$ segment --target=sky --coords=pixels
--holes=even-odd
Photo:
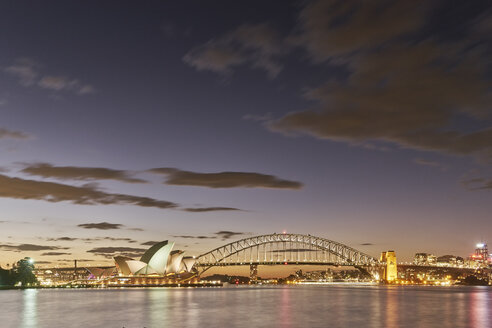
[[[492,242],[492,83],[492,7],[488,1],[346,1],[324,0],[300,1],[36,1],[0,1],[0,265],[4,267],[27,255],[36,259],[38,265],[69,265],[75,258],[86,265],[111,265],[113,255],[138,256],[155,241],[171,240],[188,255],[198,255],[229,242],[251,236],[283,231],[315,235],[337,241],[377,257],[382,250],[394,249],[401,260],[411,260],[415,252],[468,256],[477,242]]]

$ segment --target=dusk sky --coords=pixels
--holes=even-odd
[[[304,233],[335,240],[377,257],[383,250],[394,249],[401,260],[411,260],[415,252],[468,256],[478,241],[492,242],[492,7],[489,1],[127,1],[11,1],[0,1],[0,266],[29,255],[41,265],[71,265],[74,258],[88,265],[112,264],[112,255],[140,255],[152,241],[172,240],[189,255],[197,255],[234,240],[272,232]]]

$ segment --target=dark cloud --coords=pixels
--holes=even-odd
[[[80,186],[72,186],[64,184],[23,179],[8,176],[0,174],[0,197],[20,199],[28,199],[43,200],[51,202],[56,202],[69,201],[76,204],[83,205],[88,205],[101,204],[105,205],[128,204],[145,207],[155,207],[163,209],[176,208],[177,204],[170,202],[151,198],[120,194],[114,194],[101,191],[90,185]]]
[[[187,208],[183,209],[184,211],[191,212],[202,212],[221,211],[241,211],[241,210],[237,208],[223,207],[205,207],[203,208]]]
[[[222,240],[226,240],[236,236],[242,235],[246,234],[242,232],[222,231],[220,231],[215,233],[215,235],[219,236]]]
[[[152,246],[160,242],[156,241],[146,241],[148,242],[141,243],[141,245],[150,246]]]
[[[5,250],[18,251],[33,251],[54,250],[61,250],[70,249],[66,247],[52,246],[45,245],[27,244],[23,244],[15,245],[5,244],[1,245],[0,243],[0,248],[2,248]]]
[[[44,252],[46,253],[42,253],[41,256],[54,256],[67,255],[71,255],[71,253],[61,252]]]
[[[371,243],[362,243],[359,245],[364,246],[371,246],[375,244]]]
[[[127,247],[98,247],[87,251],[87,252],[97,254],[95,255],[103,256],[107,258],[111,258],[115,256],[125,256],[130,257],[132,258],[141,256],[146,250],[146,249]]]
[[[0,139],[8,139],[6,138],[15,139],[29,139],[30,137],[29,135],[25,133],[20,131],[16,131],[10,130],[4,128],[0,128]]]
[[[214,239],[218,237],[216,236],[205,236],[201,235],[197,236],[189,235],[173,235],[172,237],[176,238],[193,239]]]
[[[166,179],[164,183],[170,185],[177,185],[196,186],[212,188],[237,188],[237,187],[252,188],[292,189],[301,189],[303,185],[299,182],[280,179],[272,175],[246,172],[230,172],[208,173],[200,173],[188,171],[184,171],[174,168],[156,168],[149,170],[151,172],[166,175]]]
[[[112,237],[105,237],[83,238],[79,238],[63,237],[60,237],[56,238],[48,238],[45,240],[50,241],[75,241],[79,240],[88,242],[97,241],[127,241],[130,243],[135,243],[136,241],[130,238]],[[108,228],[107,223],[103,222],[103,226],[107,228],[105,229],[97,228],[93,227],[94,224],[85,224],[87,225],[91,225],[93,229],[107,230],[111,230]],[[84,228],[88,229],[92,229],[90,228],[89,228],[84,225]],[[101,225],[101,222],[100,224],[96,224],[97,225]]]
[[[90,229],[109,230],[120,229],[124,227],[124,225],[122,224],[117,224],[105,222],[102,222],[98,223],[92,223],[80,224],[76,226],[81,227],[86,229]]]
[[[46,178],[85,180],[115,180],[130,183],[146,183],[147,181],[131,177],[131,173],[127,171],[110,169],[109,168],[87,167],[61,166],[56,166],[46,163],[37,163],[28,165],[21,171],[30,175],[40,176]]]
[[[206,43],[193,49],[183,57],[184,62],[200,71],[207,70],[226,75],[230,75],[235,67],[247,64],[254,68],[259,68],[265,70],[270,78],[276,77],[282,69],[282,65],[277,62],[276,57],[285,52],[285,45],[275,29],[271,28],[268,24],[258,24],[254,25],[243,25],[219,38],[210,40]]]
[[[78,240],[78,238],[64,237],[60,237],[56,238],[48,238],[45,240],[50,241],[74,241]]]
[[[270,130],[287,134],[305,133],[322,139],[355,143],[371,140],[380,140],[396,144],[401,147],[442,152],[461,155],[474,154],[489,161],[492,160],[492,129],[490,125],[490,105],[492,98],[489,81],[484,74],[490,65],[490,54],[486,47],[476,46],[481,38],[470,28],[466,39],[445,43],[437,33],[409,41],[406,37],[422,32],[428,10],[426,1],[392,1],[383,5],[379,2],[365,2],[361,4],[347,1],[322,1],[310,2],[301,13],[301,34],[297,36],[298,44],[306,48],[316,63],[329,60],[331,65],[343,65],[351,72],[346,79],[331,80],[306,92],[306,98],[318,104],[311,108],[289,114],[268,124]],[[458,115],[488,124],[479,128],[460,131],[452,122]]]

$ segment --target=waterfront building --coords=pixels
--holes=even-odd
[[[437,258],[435,255],[427,253],[416,253],[414,257],[414,264],[419,265],[436,265],[437,263]]]
[[[478,243],[476,246],[475,252],[469,258],[470,263],[472,266],[481,267],[487,267],[492,264],[492,255],[490,254],[489,253],[487,244],[483,243]]]
[[[119,276],[144,276],[148,275],[159,276],[165,276],[171,274],[177,274],[183,272],[191,273],[192,272],[195,261],[194,257],[184,257],[184,251],[178,250],[173,250],[174,242],[163,241],[154,245],[145,252],[139,260],[120,256],[114,257],[115,264],[118,271]]]

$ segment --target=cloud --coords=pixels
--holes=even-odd
[[[46,253],[42,253],[41,256],[54,256],[67,255],[71,255],[71,253],[61,252],[44,252]]]
[[[146,241],[148,242],[141,243],[141,245],[150,246],[152,246],[160,242],[156,241]]]
[[[444,165],[438,162],[434,161],[432,161],[420,158],[416,158],[412,161],[416,164],[424,166],[434,167],[444,169],[445,167]]]
[[[82,83],[77,79],[70,78],[63,76],[59,76],[47,75],[41,76],[40,71],[41,66],[33,60],[28,58],[18,58],[14,64],[3,69],[4,72],[17,78],[20,84],[26,87],[36,85],[41,88],[51,90],[56,92],[63,91],[68,91],[76,93],[80,95],[95,93],[95,88],[91,85]]]
[[[425,23],[426,15],[429,11],[429,2],[421,0],[411,1],[375,1],[355,2],[336,0],[316,0],[308,3],[302,10],[299,16],[300,28],[301,33],[291,36],[291,41],[298,45],[306,48],[316,63],[341,56],[349,56],[355,51],[366,50],[383,44],[388,41],[414,32]]]
[[[4,128],[0,128],[0,139],[5,139],[7,138],[24,140],[22,139],[29,139],[30,137],[29,135],[25,133],[20,131],[16,131],[10,130]]]
[[[221,211],[243,211],[237,208],[225,207],[205,207],[203,208],[187,208],[183,209],[184,211],[191,212],[202,212]]]
[[[214,234],[218,236],[223,239],[221,240],[226,240],[231,238],[235,236],[243,235],[246,233],[241,232],[223,231],[219,231]]]
[[[215,239],[218,237],[216,236],[205,236],[201,235],[197,236],[189,235],[173,235],[172,237],[176,238],[191,239]]]
[[[461,185],[467,189],[471,191],[482,190],[492,190],[492,170],[480,170],[474,169],[465,174],[461,179]]]
[[[91,205],[98,204],[107,205],[130,204],[143,207],[154,207],[164,209],[168,209],[177,207],[176,203],[145,197],[135,196],[123,194],[114,194],[101,191],[90,185],[80,186],[72,186],[64,184],[23,179],[8,176],[0,174],[0,197],[19,199],[23,199],[42,200],[52,202],[58,202],[67,201],[81,205]]]
[[[364,246],[372,246],[375,244],[371,243],[362,243],[359,245]]]
[[[448,41],[441,38],[436,29],[424,30],[428,2],[414,1],[371,2],[357,3],[346,1],[313,1],[301,11],[301,33],[297,37],[298,44],[306,49],[316,63],[329,60],[330,64],[343,66],[350,72],[346,78],[331,79],[322,85],[309,89],[304,96],[316,105],[286,115],[267,124],[269,130],[289,135],[307,134],[317,138],[350,143],[357,143],[378,140],[392,143],[404,148],[440,152],[458,155],[474,155],[487,161],[492,161],[492,131],[490,109],[492,98],[489,79],[485,74],[490,66],[490,54],[486,47],[476,46],[480,39],[471,28],[465,32],[469,35],[458,40]],[[453,123],[462,116],[476,123],[473,129],[461,129]]]
[[[59,238],[48,238],[45,240],[50,241],[77,241],[79,240],[88,242],[95,241],[127,241],[130,243],[135,243],[136,241],[130,238],[110,237],[105,237],[83,238],[61,237],[57,237]],[[103,229],[99,228],[95,228],[93,225],[95,224],[86,224],[85,223],[84,228],[88,229],[92,229],[86,226],[89,225],[94,229],[106,230],[110,230],[109,228]],[[112,224],[106,223],[105,222],[107,228],[107,224],[111,225]],[[101,223],[97,224],[95,225],[101,225]],[[120,228],[115,228],[118,229]]]
[[[181,170],[173,168],[157,168],[149,170],[151,172],[166,175],[166,179],[164,183],[170,185],[177,185],[196,186],[212,188],[234,188],[238,187],[251,188],[293,189],[301,189],[303,185],[299,182],[280,179],[272,175],[246,172],[230,172],[208,173],[199,173]]]
[[[32,251],[53,250],[57,250],[68,249],[70,248],[55,246],[40,245],[32,244],[25,244],[13,245],[5,244],[1,245],[0,243],[0,248],[2,248],[6,250],[17,251],[17,252],[24,251]]]
[[[234,68],[245,64],[249,64],[254,68],[259,68],[265,70],[269,78],[275,78],[283,68],[274,58],[284,52],[285,45],[276,31],[267,24],[245,24],[226,34],[219,38],[210,40],[206,43],[195,48],[188,52],[183,58],[184,62],[200,71],[207,70],[224,75],[228,75],[232,73]]]
[[[14,64],[3,69],[5,72],[17,78],[18,78],[20,84],[24,86],[29,86],[34,84],[39,74],[37,71],[39,65],[31,59],[27,58],[18,58]]]
[[[103,256],[107,258],[111,258],[115,256],[125,256],[133,258],[134,257],[138,257],[142,255],[146,250],[147,249],[128,247],[99,247],[86,251],[89,253],[93,253],[97,255]]]
[[[56,91],[71,91],[75,92],[79,94],[88,94],[95,93],[95,89],[93,86],[86,84],[82,84],[76,79],[70,79],[65,77],[59,76],[45,76],[38,81],[38,86],[42,88],[51,90]]]
[[[113,180],[131,183],[146,183],[147,181],[131,177],[131,173],[127,171],[96,167],[86,167],[64,166],[54,166],[48,163],[28,164],[22,171],[23,173],[48,178],[83,180]]]
[[[50,241],[75,241],[79,239],[79,238],[64,237],[61,237],[57,238],[48,238],[45,240]]]
[[[81,227],[87,229],[109,230],[120,229],[125,226],[121,224],[115,224],[106,222],[103,222],[99,223],[92,223],[80,224],[76,226]]]

